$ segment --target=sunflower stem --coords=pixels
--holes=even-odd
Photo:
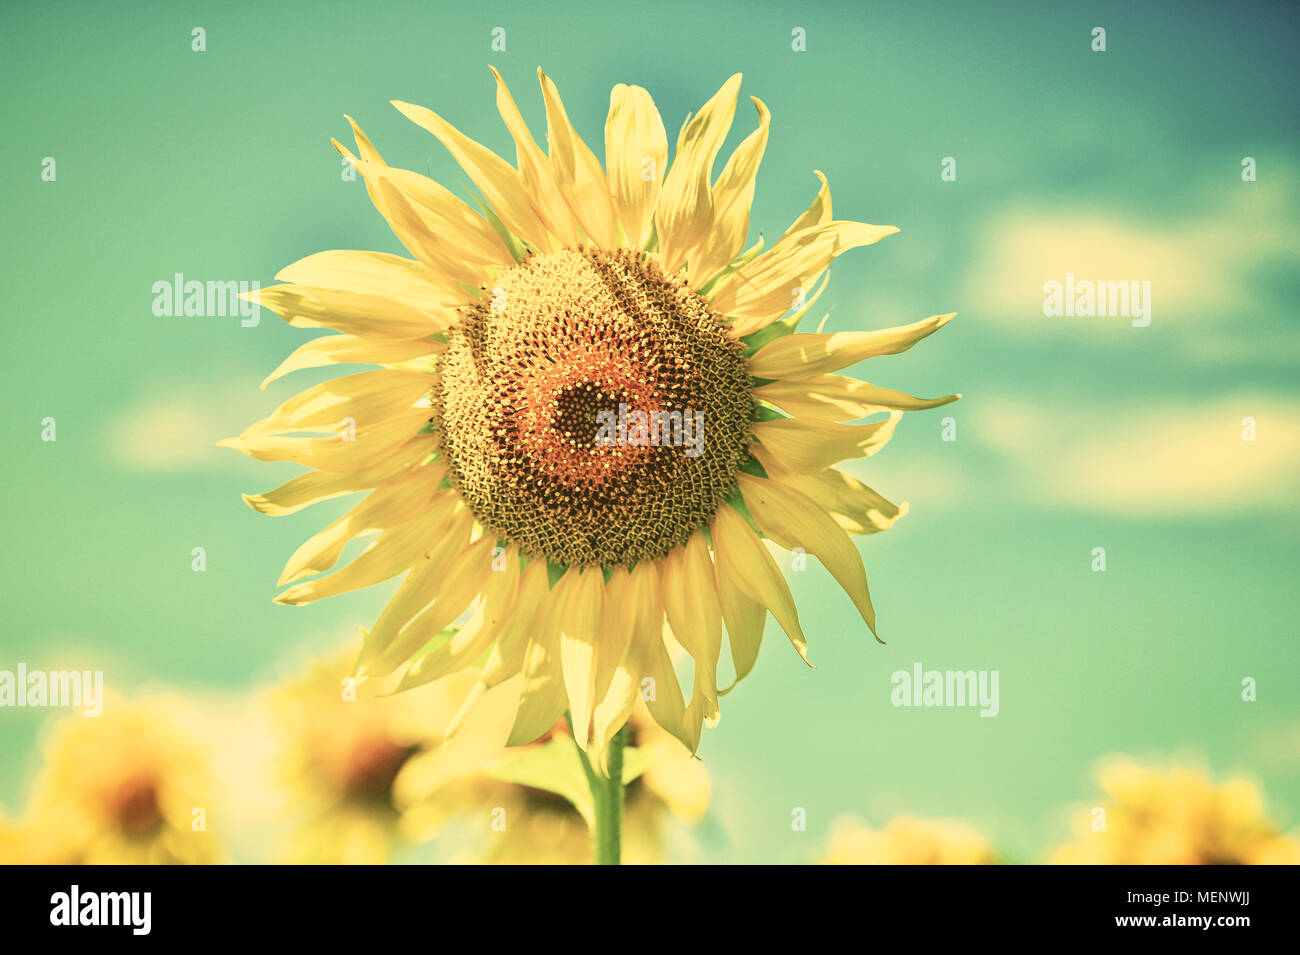
[[[608,776],[593,767],[587,755],[579,745],[578,752],[593,798],[594,810],[593,840],[595,863],[599,865],[621,865],[621,835],[624,803],[623,758],[627,735],[626,725],[618,731],[610,742],[607,753]],[[573,729],[570,721],[571,735]]]

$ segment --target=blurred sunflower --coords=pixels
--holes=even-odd
[[[989,840],[966,822],[954,820],[932,820],[901,816],[890,820],[879,832],[849,820],[839,820],[833,829],[822,864],[845,865],[974,865],[995,864],[998,860]]]
[[[1125,761],[1112,763],[1099,771],[1098,780],[1104,795],[1098,806],[1105,810],[1104,828],[1093,828],[1103,818],[1093,810],[1081,812],[1076,825],[1078,840],[1057,849],[1050,860],[1056,864],[1300,864],[1300,839],[1282,834],[1266,814],[1261,790],[1246,779],[1234,778],[1216,785],[1205,772],[1184,767],[1152,768]]]
[[[256,298],[295,326],[338,331],[302,345],[270,377],[330,363],[373,363],[383,367],[309,388],[225,444],[266,461],[290,460],[315,469],[246,502],[264,514],[287,514],[326,498],[367,490],[366,498],[295,552],[284,569],[279,603],[298,605],[406,575],[366,638],[359,666],[382,678],[414,659],[402,685],[425,683],[485,660],[475,696],[517,674],[524,676],[510,743],[540,739],[568,710],[579,745],[601,757],[650,680],[652,717],[694,752],[702,729],[719,718],[718,664],[725,625],[737,681],[751,671],[769,610],[806,662],[807,645],[789,587],[760,537],[818,556],[851,597],[872,632],[876,625],[861,557],[848,535],[883,531],[905,511],[832,465],[879,451],[904,411],[937,407],[959,396],[923,400],[832,373],[866,359],[903,352],[949,322],[951,314],[879,331],[802,335],[795,328],[825,287],[828,267],[841,252],[881,240],[897,229],[833,218],[826,177],[813,203],[770,248],[744,248],[758,167],[768,136],[769,110],[754,97],[759,122],[713,180],[713,165],[732,124],[741,77],[734,76],[682,127],[671,167],[664,125],[647,90],[620,84],[611,91],[603,167],[570,123],[553,81],[539,71],[548,125],[544,155],[496,70],[498,108],[517,146],[515,167],[423,107],[396,101],[397,109],[441,141],[482,194],[481,213],[422,175],[389,166],[354,122],[357,154],[334,142],[364,178],[371,199],[414,259],[373,252],[328,250],[290,265]],[[693,659],[693,689],[684,699],[664,643],[664,622]],[[354,537],[379,535],[354,561],[327,576]],[[472,608],[468,626],[450,626]]]
[[[403,828],[414,839],[422,841],[442,833],[454,815],[473,837],[461,854],[461,860],[499,864],[584,864],[591,861],[590,830],[595,809],[577,748],[563,720],[536,742],[500,752],[466,777],[448,771],[444,753],[431,751],[410,761],[397,782],[397,799],[405,808]],[[692,824],[705,816],[712,788],[703,764],[656,724],[642,706],[631,712],[623,778],[626,783],[623,842],[626,860],[634,864],[662,863],[666,829],[670,819]],[[474,800],[464,798],[472,786]]]
[[[408,693],[388,696],[376,681],[352,679],[354,650],[312,664],[307,673],[270,692],[271,721],[278,743],[273,772],[285,796],[286,808],[295,821],[285,852],[290,862],[314,864],[378,864],[387,861],[397,846],[399,813],[394,800],[394,780],[410,759],[441,742],[439,728],[446,726],[474,680],[452,677],[445,688],[423,687]],[[469,798],[466,792],[456,791],[457,800]]]
[[[190,715],[174,701],[156,700],[134,703],[109,698],[100,717],[71,716],[58,723],[45,750],[45,764],[36,779],[27,814],[7,838],[0,836],[0,853],[26,854],[29,861],[69,864],[205,864],[223,861],[225,855],[207,829],[215,795],[208,748],[192,727]]]

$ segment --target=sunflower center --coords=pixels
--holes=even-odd
[[[140,776],[123,780],[112,795],[112,811],[122,832],[131,837],[143,836],[153,832],[163,821],[156,784],[151,778]]]
[[[399,772],[419,747],[408,745],[403,745],[385,737],[360,740],[353,745],[344,783],[344,793],[347,798],[366,804],[390,805],[393,785]]]
[[[432,403],[450,479],[482,524],[529,555],[568,566],[629,564],[661,557],[707,523],[734,488],[736,470],[748,455],[752,401],[742,349],[699,296],[637,252],[583,248],[536,255],[502,273],[480,304],[465,310],[449,334]]]

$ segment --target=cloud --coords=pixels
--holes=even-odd
[[[213,387],[207,382],[173,380],[154,383],[110,420],[105,431],[108,457],[124,469],[142,472],[177,472],[237,465],[242,459],[228,450],[216,447],[216,441],[242,432],[252,421],[265,416],[272,406],[264,395],[241,378],[235,385]]]
[[[1294,489],[1300,482],[1300,399],[1254,392],[1193,402],[1146,404],[1135,402],[1090,405],[1085,412],[1070,404],[1045,405],[1020,399],[992,398],[971,404],[975,437],[996,454],[1004,472],[997,479],[1036,503],[1135,517],[1213,516],[1256,510],[1290,511],[1294,506]],[[1255,441],[1243,440],[1247,419],[1254,421]]]
[[[1116,213],[1098,204],[1062,206],[1026,205],[1009,209],[988,223],[986,241],[967,273],[965,297],[991,324],[1031,329],[1035,334],[1078,335],[1083,328],[1105,326],[1143,335],[1122,318],[1044,317],[1044,284],[1073,273],[1076,281],[1151,281],[1152,325],[1180,331],[1184,346],[1195,353],[1214,352],[1219,341],[1258,356],[1268,347],[1259,338],[1240,340],[1245,328],[1253,335],[1282,319],[1259,283],[1270,268],[1292,269],[1300,237],[1297,213],[1300,197],[1288,177],[1274,167],[1270,177],[1246,184],[1229,169],[1222,180],[1186,191],[1177,210],[1147,217]]]

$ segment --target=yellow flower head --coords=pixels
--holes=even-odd
[[[1114,762],[1100,770],[1099,782],[1104,795],[1096,807],[1080,812],[1076,827],[1077,841],[1058,848],[1051,861],[1060,864],[1300,864],[1300,840],[1282,834],[1266,814],[1261,791],[1246,779],[1234,778],[1216,785],[1205,772],[1184,767],[1152,768],[1129,762]]]
[[[208,747],[190,727],[190,715],[174,702],[162,700],[134,703],[108,699],[101,717],[68,716],[57,725],[45,753],[45,765],[36,780],[24,828],[23,844],[43,861],[94,864],[200,864],[221,861],[223,855],[208,827],[212,823],[214,790]]]
[[[403,828],[417,840],[459,829],[462,859],[500,864],[584,864],[591,861],[590,828],[594,809],[578,751],[563,720],[536,742],[509,749],[503,747],[476,767],[450,760],[464,775],[448,772],[448,752],[431,751],[411,761],[397,782],[397,797],[406,808]],[[711,785],[702,763],[655,723],[643,708],[635,708],[629,720],[629,737],[624,762],[625,799],[623,839],[626,860],[637,865],[661,862],[666,826],[671,817],[689,824],[702,818],[708,807]],[[499,696],[492,707],[514,702]],[[460,735],[447,750],[460,744]]]
[[[301,346],[267,381],[299,368],[357,362],[381,366],[308,389],[226,444],[261,460],[298,462],[313,469],[273,491],[245,498],[259,512],[285,515],[324,498],[367,491],[357,506],[297,550],[284,570],[279,601],[294,606],[405,575],[366,639],[359,666],[380,678],[404,668],[403,687],[429,682],[485,660],[473,698],[517,675],[523,676],[510,743],[538,740],[568,711],[581,746],[599,757],[645,690],[652,717],[693,751],[719,714],[718,666],[725,626],[737,680],[751,672],[769,611],[806,661],[808,649],[791,592],[762,538],[818,556],[851,597],[868,628],[876,628],[862,560],[849,536],[885,530],[905,511],[833,465],[879,451],[905,411],[932,408],[959,396],[921,399],[834,373],[865,359],[902,352],[950,321],[952,314],[879,331],[803,334],[795,328],[822,292],[832,259],[898,230],[833,218],[826,177],[810,207],[769,247],[744,248],[758,167],[768,136],[769,110],[755,97],[758,125],[713,175],[735,111],[741,76],[734,76],[681,128],[671,166],[664,125],[647,90],[620,84],[612,89],[603,166],[571,124],[554,83],[539,71],[547,118],[546,153],[537,145],[499,73],[496,104],[517,146],[514,166],[421,106],[393,104],[444,144],[482,195],[476,210],[427,177],[388,165],[354,122],[356,152],[334,143],[363,177],[370,197],[413,258],[373,252],[322,251],[284,269],[258,300],[298,327],[335,331]],[[665,625],[693,660],[694,685],[684,697],[664,642]],[[351,539],[378,535],[353,561],[331,574]]]
[[[900,816],[891,820],[880,830],[874,830],[848,820],[839,821],[833,830],[823,864],[858,865],[971,865],[992,864],[998,861],[989,840],[967,823],[955,820],[931,820]]]
[[[399,815],[394,798],[394,783],[400,771],[419,753],[440,744],[440,730],[447,724],[474,682],[459,675],[436,687],[422,687],[404,694],[385,695],[392,687],[352,678],[353,651],[315,662],[306,674],[274,690],[269,699],[278,752],[274,772],[295,823],[286,853],[293,862],[313,863],[378,864],[388,860],[397,836]]]

